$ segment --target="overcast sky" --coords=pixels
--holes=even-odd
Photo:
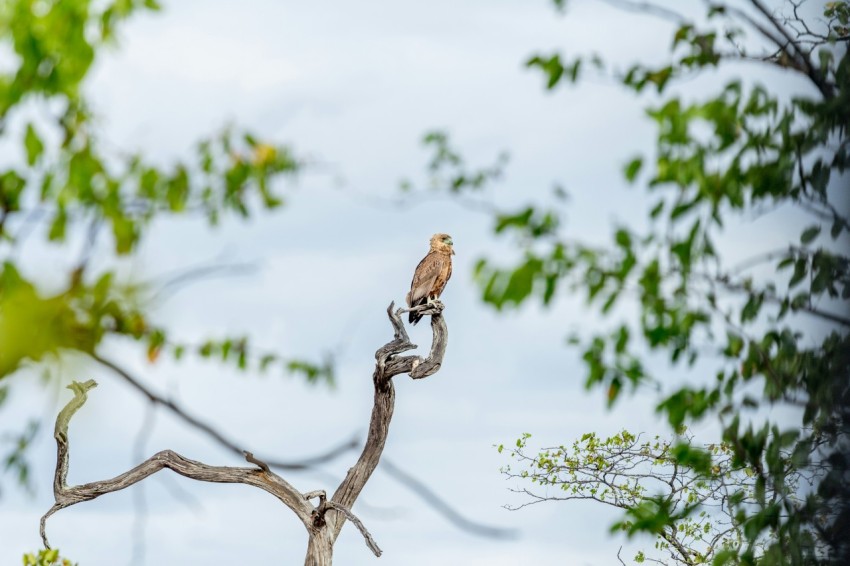
[[[374,351],[392,337],[384,311],[390,301],[402,302],[413,271],[434,232],[451,233],[457,252],[454,275],[444,295],[450,340],[440,373],[417,383],[397,377],[397,404],[385,456],[426,483],[470,519],[521,531],[514,541],[494,541],[462,533],[378,468],[355,508],[385,553],[381,565],[486,564],[613,564],[621,539],[607,534],[617,514],[590,503],[548,504],[511,512],[501,506],[520,502],[497,470],[508,461],[492,447],[529,431],[537,444],[566,443],[588,431],[665,431],[652,412],[653,394],[638,394],[607,413],[601,391],[585,392],[583,368],[576,353],[564,345],[568,332],[604,325],[574,297],[562,297],[549,312],[533,306],[500,315],[481,303],[471,275],[478,257],[512,258],[512,247],[492,237],[487,216],[445,200],[392,205],[401,178],[422,179],[427,155],[418,142],[428,129],[447,129],[472,164],[488,164],[504,149],[512,155],[504,180],[486,197],[505,207],[544,198],[557,181],[573,195],[566,214],[570,234],[603,242],[615,222],[640,222],[650,204],[641,192],[622,184],[622,164],[636,154],[653,150],[653,128],[640,109],[646,103],[601,80],[590,80],[580,88],[545,93],[541,76],[522,65],[532,53],[562,48],[568,53],[600,51],[622,64],[643,57],[660,60],[669,44],[668,26],[650,18],[621,13],[601,3],[577,2],[563,18],[545,1],[334,2],[165,0],[163,13],[135,18],[121,33],[120,47],[99,59],[87,88],[108,144],[117,151],[143,151],[164,163],[189,153],[195,141],[231,123],[292,146],[322,165],[281,188],[288,206],[245,223],[231,218],[212,232],[200,220],[156,222],[128,271],[145,280],[208,262],[251,262],[259,269],[248,276],[201,282],[158,304],[155,317],[184,341],[248,333],[257,346],[308,359],[337,353],[337,389],[310,388],[294,377],[239,375],[210,363],[147,364],[141,350],[114,343],[107,354],[259,454],[295,459],[320,452],[367,429],[371,406]],[[302,562],[308,537],[292,513],[265,493],[243,486],[201,484],[163,473],[144,482],[146,506],[144,565]],[[63,361],[62,380],[96,378],[101,384],[72,424],[71,484],[114,476],[138,462],[136,443],[142,426],[151,432],[140,451],[145,457],[165,447],[211,464],[239,464],[239,460],[162,412],[146,422],[146,403],[117,379],[80,360]],[[130,563],[139,530],[137,487],[59,512],[47,525],[52,543],[83,566]],[[37,494],[29,498],[7,483],[0,501],[0,564],[11,564],[39,546],[38,519],[50,505],[55,446],[47,433],[30,450]],[[52,418],[70,394],[57,386],[45,389],[26,373],[14,377],[12,395],[0,415],[0,430],[18,429],[30,416]],[[357,455],[348,453],[318,473],[285,475],[299,490],[333,489]],[[70,254],[35,244],[27,249],[27,273],[49,283]],[[378,564],[355,529],[346,525],[335,550],[338,564]],[[763,248],[784,219],[759,218],[760,238],[737,238],[732,256]],[[714,74],[683,87],[694,95],[716,87],[723,76]],[[431,333],[426,323],[411,332],[414,342],[427,349]],[[770,81],[784,79],[750,71],[748,77]],[[109,265],[108,241],[103,244],[100,266]]]

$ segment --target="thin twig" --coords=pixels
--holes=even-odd
[[[370,533],[360,519],[348,508],[333,501],[325,501],[327,507],[334,509],[343,513],[349,521],[351,521],[358,529],[364,538],[367,545],[378,558],[382,555],[382,550],[380,549]]]
[[[402,484],[459,528],[475,535],[499,539],[509,539],[516,538],[519,533],[516,529],[510,529],[490,526],[472,521],[463,516],[424,483],[401,469],[385,457],[381,461],[380,469],[394,479]]]
[[[824,98],[828,100],[834,97],[834,90],[827,82],[812,62],[807,52],[802,49],[795,39],[781,23],[774,17],[763,3],[759,0],[749,0],[755,7],[782,36],[793,49],[799,62],[802,66],[804,71],[822,94]]]
[[[681,14],[664,6],[644,1],[614,0],[601,0],[601,1],[614,7],[623,10],[651,15],[680,24],[688,23],[688,19]]]
[[[133,546],[131,564],[143,565],[145,561],[146,546],[147,502],[145,491],[145,484],[140,484],[133,493],[134,513],[133,538]],[[143,420],[138,432],[133,451],[133,461],[137,462],[143,460],[147,442],[152,434],[156,413],[154,404],[147,404]]]
[[[173,401],[164,398],[150,390],[128,372],[113,362],[102,357],[92,352],[91,357],[97,362],[111,370],[144,396],[150,401],[167,409],[173,414],[193,427],[203,432],[229,451],[240,456],[244,456],[244,449],[235,442],[226,437],[209,424],[191,415]],[[262,460],[272,467],[282,470],[305,470],[334,459],[347,452],[356,448],[360,444],[356,438],[351,439],[324,453],[301,461],[279,461],[263,457]]]
[[[180,271],[179,273],[168,277],[160,284],[153,298],[154,301],[163,301],[179,291],[182,288],[194,282],[199,279],[208,279],[212,277],[226,277],[241,276],[255,272],[257,269],[257,265],[252,263],[235,263],[231,264],[218,264],[204,265]]]

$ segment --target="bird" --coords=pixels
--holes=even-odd
[[[455,253],[453,247],[453,240],[447,233],[437,233],[431,237],[429,253],[420,261],[415,270],[411,284],[411,288],[406,297],[406,301],[409,308],[413,308],[420,305],[429,304],[440,297],[452,273],[452,257]],[[409,322],[415,325],[423,316],[417,312],[409,312]]]

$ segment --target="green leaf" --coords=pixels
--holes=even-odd
[[[808,262],[806,258],[800,258],[796,260],[794,267],[794,272],[789,282],[789,288],[792,288],[801,282],[807,273],[808,267]]]
[[[654,205],[649,214],[651,219],[655,219],[660,215],[663,210],[665,205],[665,201],[661,200],[655,205]]]
[[[42,154],[44,149],[44,145],[38,136],[32,124],[28,124],[26,131],[24,142],[27,156],[27,162],[30,167],[34,166]]]
[[[802,232],[800,239],[801,243],[805,245],[811,243],[819,234],[821,230],[821,226],[817,225],[813,225]]]
[[[547,58],[539,56],[535,56],[527,61],[527,67],[536,67],[542,70],[547,76],[546,88],[550,90],[556,86],[564,74],[565,68],[561,62],[560,54],[555,54]]]
[[[60,207],[57,211],[51,223],[48,235],[48,239],[51,241],[64,241],[65,237],[67,217],[64,207]]]
[[[624,173],[626,178],[629,182],[634,182],[642,166],[643,162],[642,158],[639,157],[632,160],[626,165]]]
[[[673,456],[680,465],[691,468],[700,474],[707,474],[711,468],[712,460],[711,455],[703,449],[692,446],[687,443],[678,443],[670,449]]]

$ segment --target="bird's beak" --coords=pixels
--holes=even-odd
[[[455,252],[454,248],[452,246],[451,255],[456,255]]]

